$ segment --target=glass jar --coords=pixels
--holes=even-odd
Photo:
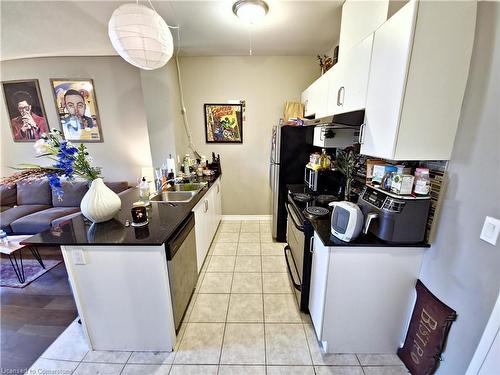
[[[430,191],[430,180],[429,169],[425,168],[416,168],[415,173],[415,182],[414,191],[415,195],[421,196],[425,196],[429,195]]]
[[[393,177],[397,174],[397,167],[395,166],[386,166],[385,169],[385,173],[382,179],[381,184],[381,188],[388,191],[391,189],[392,181]]]

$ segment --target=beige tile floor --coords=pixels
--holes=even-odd
[[[299,312],[287,275],[283,251],[284,244],[272,242],[269,221],[222,222],[203,266],[197,286],[179,333],[179,339],[174,352],[119,352],[89,351],[84,341],[80,326],[75,322],[62,334],[31,368],[29,373],[43,373],[38,370],[55,370],[62,374],[94,374],[215,375],[310,375],[402,375],[408,373],[395,354],[323,354],[319,346],[314,331],[308,316]]]

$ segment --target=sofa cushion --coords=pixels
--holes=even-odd
[[[11,207],[17,204],[17,193],[16,184],[6,185],[8,184],[0,184],[0,206],[4,207],[5,206],[9,206]]]
[[[11,225],[13,222],[27,215],[50,208],[50,205],[22,205],[20,206],[16,206],[8,209],[0,213],[0,221],[1,229],[7,232],[7,234],[11,234],[13,231]]]
[[[128,189],[129,185],[128,182],[124,181],[119,181],[121,182],[105,182],[106,187],[107,186],[117,194],[127,189]]]
[[[20,218],[11,223],[12,230],[17,234],[31,234],[38,233],[51,228],[52,221],[56,219],[79,211],[79,207],[52,207]]]
[[[85,181],[61,181],[62,188],[64,193],[62,199],[60,201],[54,191],[52,191],[52,205],[55,207],[79,207],[82,199],[85,194],[88,190],[88,183]]]
[[[44,179],[40,179],[40,180],[28,182],[21,182],[17,183],[17,205],[51,205],[52,201],[51,188],[50,188],[48,180]]]

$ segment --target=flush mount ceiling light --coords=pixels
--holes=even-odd
[[[269,6],[265,1],[261,0],[239,0],[234,3],[232,9],[234,14],[239,18],[245,22],[252,24],[258,23],[260,21],[265,17],[269,10]]]
[[[173,39],[169,27],[163,19],[155,10],[140,4],[129,3],[119,6],[113,13],[108,24],[108,34],[112,44],[117,53],[125,60],[129,63],[139,68],[146,70],[153,70],[161,67],[166,64],[173,54]]]

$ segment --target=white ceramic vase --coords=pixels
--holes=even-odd
[[[88,219],[95,223],[105,222],[113,218],[121,208],[121,200],[119,196],[104,184],[102,178],[98,178],[93,180],[89,189],[82,199],[80,206],[82,214]]]

